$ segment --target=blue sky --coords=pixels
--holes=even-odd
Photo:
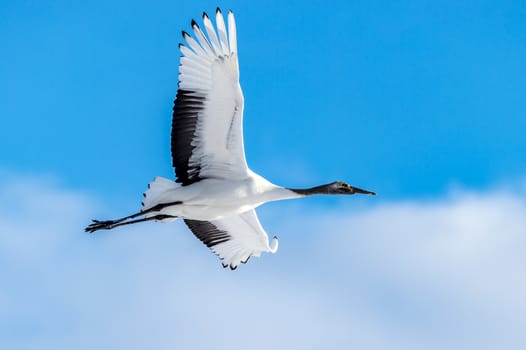
[[[406,1],[399,3],[384,1],[281,1],[249,2],[111,1],[3,1],[0,5],[0,149],[0,261],[7,276],[0,285],[0,340],[10,348],[102,348],[155,346],[159,348],[239,347],[264,334],[255,348],[322,347],[415,348],[492,348],[499,343],[515,349],[526,341],[517,329],[526,325],[524,258],[525,241],[526,117],[526,5],[519,1]],[[88,238],[81,231],[92,217],[117,217],[137,209],[146,185],[155,175],[172,176],[169,141],[172,102],[176,94],[180,35],[204,11],[213,12],[217,6],[236,13],[242,88],[245,96],[245,144],[249,166],[273,182],[289,186],[307,186],[339,179],[378,192],[377,198],[320,198],[267,205],[258,210],[263,226],[280,237],[280,252],[256,259],[233,274],[220,268],[218,261],[180,224],[138,226]]]

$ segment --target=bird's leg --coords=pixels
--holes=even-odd
[[[115,220],[109,220],[114,222],[115,223],[119,223],[146,214],[151,212],[160,211],[166,207],[174,205],[182,204],[182,202],[180,201],[176,201],[174,202],[164,203],[160,203],[150,208],[143,210],[140,211],[134,214]]]
[[[116,227],[121,226],[143,222],[154,220],[161,220],[169,218],[177,218],[174,216],[161,214],[151,217],[133,220],[123,222],[108,220],[110,221],[101,221],[93,220],[93,223],[86,227],[85,231],[91,233],[95,232],[95,231],[104,229],[108,230]]]
[[[140,216],[141,216],[151,212],[160,211],[166,207],[174,205],[182,204],[182,201],[176,201],[174,202],[164,203],[160,203],[152,207],[122,218],[114,220],[93,220],[93,223],[88,226],[85,231],[90,233],[101,229],[111,229],[118,226],[122,226],[122,225],[140,222],[152,220],[160,220],[159,217],[165,218],[174,217],[169,215],[157,215],[153,217],[136,220],[130,220]]]

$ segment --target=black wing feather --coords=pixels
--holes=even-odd
[[[189,162],[195,147],[191,145],[194,138],[199,116],[199,114],[204,110],[205,98],[202,94],[189,90],[179,89],[174,102],[172,123],[171,142],[172,165],[175,169],[176,181],[184,186],[189,185],[200,180],[200,168],[199,164],[190,165]]]
[[[207,221],[202,221],[185,219],[184,222],[198,239],[204,243],[207,247],[213,250],[213,248],[215,245],[223,243],[231,239],[231,237],[226,231],[220,230],[213,224]]]

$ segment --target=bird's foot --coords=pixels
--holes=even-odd
[[[85,232],[92,233],[98,230],[102,230],[104,229],[108,230],[113,228],[117,222],[114,220],[107,220],[103,221],[95,220],[91,220],[94,222],[85,228]]]

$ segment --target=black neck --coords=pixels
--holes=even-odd
[[[324,185],[316,186],[311,188],[301,189],[294,189],[290,188],[288,189],[300,195],[306,196],[320,194],[332,194],[330,184],[326,184]]]

